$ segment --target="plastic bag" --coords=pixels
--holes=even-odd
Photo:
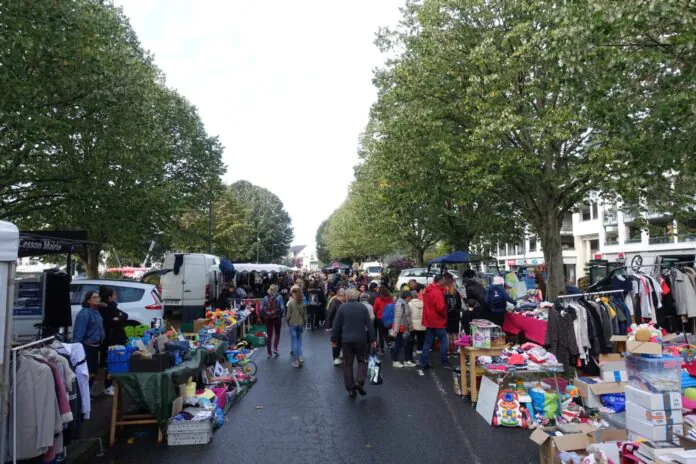
[[[368,377],[370,385],[379,385],[383,384],[382,371],[381,366],[381,362],[377,356],[373,355],[369,357],[368,364]]]
[[[606,394],[601,396],[601,401],[604,406],[609,408],[613,410],[617,413],[623,412],[625,409],[625,393],[619,393],[617,394]]]

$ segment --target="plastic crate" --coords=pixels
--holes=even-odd
[[[192,445],[207,444],[211,441],[213,433],[213,419],[204,421],[170,421],[167,430],[167,443],[171,446]]]
[[[128,360],[124,361],[107,361],[107,370],[109,374],[127,373],[130,372],[130,364]]]
[[[650,392],[656,393],[676,391],[681,391],[681,370],[682,358],[666,356],[658,357],[647,357],[636,355],[628,354],[625,359],[629,385],[638,389]]]
[[[109,349],[107,353],[107,362],[127,362],[132,352],[130,353],[125,349]]]

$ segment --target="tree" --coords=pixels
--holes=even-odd
[[[603,10],[593,10],[587,2],[561,2],[494,0],[484,2],[472,0],[425,0],[422,4],[410,3],[405,10],[401,28],[383,35],[381,42],[387,49],[398,54],[386,70],[397,79],[379,98],[395,94],[391,107],[399,111],[414,107],[412,114],[421,120],[420,127],[444,127],[444,136],[439,136],[441,163],[445,168],[460,173],[463,184],[475,187],[474,196],[482,205],[488,197],[499,203],[513,219],[519,213],[540,237],[549,271],[548,290],[551,299],[564,288],[560,230],[564,214],[574,210],[593,191],[630,198],[635,187],[634,179],[644,179],[665,172],[672,166],[636,151],[621,149],[616,135],[631,115],[648,107],[645,103],[635,105],[633,113],[625,113],[633,97],[627,98],[637,86],[635,74],[612,65],[618,50],[596,45],[608,38],[598,18],[616,7],[602,3]],[[386,139],[399,129],[391,128],[380,137]]]
[[[326,235],[327,229],[329,222],[328,218],[322,222],[318,228],[315,236],[315,240],[318,260],[323,264],[327,264],[331,260],[330,250],[328,247],[326,240],[327,240]]]
[[[3,119],[0,123],[0,217],[18,222],[21,227],[87,230],[89,240],[100,244],[87,247],[80,253],[90,276],[96,276],[101,247],[108,244],[127,253],[142,250],[151,239],[167,230],[181,211],[197,205],[219,181],[224,169],[221,159],[222,148],[217,140],[207,135],[194,107],[175,92],[166,88],[162,76],[140,45],[121,10],[98,0],[77,0],[70,2],[9,2],[2,5],[3,32],[0,36],[0,51],[3,55],[2,77],[6,88],[0,101]]]

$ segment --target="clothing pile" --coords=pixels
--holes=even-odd
[[[89,386],[89,373],[87,369],[84,347],[80,344],[68,344],[55,341],[49,346],[21,351],[17,356],[16,387],[15,393],[17,409],[13,410],[10,402],[10,424],[16,421],[17,437],[13,437],[13,426],[10,427],[10,444],[16,439],[17,447],[16,460],[25,460],[42,458],[44,463],[53,462],[63,457],[65,447],[74,439],[78,438],[82,420],[89,418],[91,410]],[[10,456],[13,452],[11,444],[9,448]]]
[[[500,356],[491,357],[489,356],[479,356],[477,362],[490,371],[504,372],[511,371],[528,371],[563,372],[563,366],[559,363],[554,355],[535,343],[525,343],[525,344],[512,347],[504,350]]]

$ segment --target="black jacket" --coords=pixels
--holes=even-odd
[[[332,341],[338,343],[367,343],[375,340],[374,325],[369,316],[368,308],[360,302],[352,301],[341,305],[338,310],[332,328]]]
[[[116,302],[111,302],[104,306],[100,307],[99,311],[104,323],[105,338],[103,346],[106,347],[117,345],[124,345],[129,341],[124,331],[125,323],[128,319],[128,314],[118,309]]]
[[[486,298],[486,289],[479,282],[474,279],[465,278],[462,282],[464,286],[466,291],[467,299],[473,299],[479,302],[480,305],[484,305]]]

